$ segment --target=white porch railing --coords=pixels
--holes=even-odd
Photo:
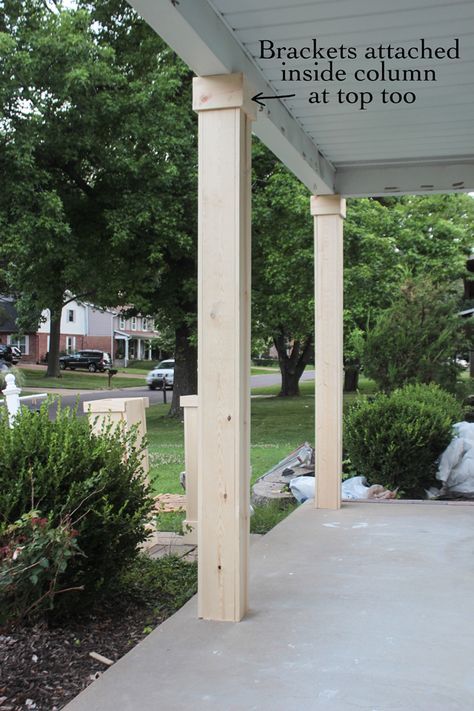
[[[14,422],[22,404],[27,404],[28,401],[44,400],[48,395],[45,393],[37,394],[29,396],[20,397],[21,392],[21,388],[17,386],[14,374],[8,373],[5,377],[6,386],[3,391],[4,399],[4,403],[7,409],[10,427],[14,427]]]

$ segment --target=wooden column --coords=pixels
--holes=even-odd
[[[316,394],[315,398],[316,416],[316,486],[315,506],[319,508],[340,509],[342,460],[342,406],[343,384],[343,220],[345,216],[345,200],[338,195],[315,197],[311,198],[311,212],[314,217],[315,235],[315,304]]]
[[[197,428],[198,399],[197,395],[180,396],[180,404],[183,409],[184,417],[185,466],[186,482],[186,518],[183,522],[183,534],[187,542],[197,545],[198,495],[197,489],[198,485],[197,464],[198,439]]]
[[[193,105],[199,116],[199,236],[198,259],[198,527],[199,562],[198,575],[198,608],[200,617],[216,620],[239,621],[246,612],[249,531],[250,387],[250,238],[251,122],[255,116],[251,93],[242,74],[194,78]]]

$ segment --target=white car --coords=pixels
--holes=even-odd
[[[146,382],[150,390],[161,389],[173,389],[174,381],[174,371],[175,363],[174,359],[170,359],[161,362],[152,370],[146,375]]]

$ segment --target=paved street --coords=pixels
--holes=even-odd
[[[260,387],[266,387],[280,384],[281,380],[280,372],[273,374],[269,374],[255,375],[251,376],[251,388]],[[311,380],[314,380],[315,374],[315,370],[306,370],[303,374],[299,382]]]
[[[81,390],[49,390],[50,393],[60,395],[63,406],[74,407],[77,401],[79,401],[78,413],[83,414],[83,403],[87,401],[108,398],[133,397],[149,397],[150,401],[150,405],[163,402],[163,392],[158,390],[152,391],[145,385],[139,384],[143,380],[137,377],[137,387],[111,390],[93,390],[89,391]],[[264,387],[280,384],[280,373],[274,374],[269,374],[255,375],[251,376],[251,387]],[[301,378],[302,381],[313,380],[315,375],[314,371],[306,371]],[[26,403],[32,409],[37,409],[39,405],[38,401],[31,400]],[[166,391],[167,401],[170,402],[172,398],[172,391]],[[48,389],[43,390],[34,388],[40,392],[44,392]]]
[[[61,398],[61,402],[63,406],[74,407],[78,401],[78,415],[84,414],[83,403],[88,401],[104,399],[112,399],[124,397],[149,397],[150,405],[163,402],[163,391],[150,391],[145,384],[136,388],[128,388],[112,390],[74,391],[61,391],[54,393],[53,389],[48,392],[53,395],[58,394]],[[34,410],[38,409],[40,405],[40,401],[32,398],[25,401],[25,403],[29,408]],[[172,391],[166,391],[167,401],[170,402],[172,397]],[[55,411],[55,404],[51,408],[51,416]]]

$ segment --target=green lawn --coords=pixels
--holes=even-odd
[[[301,396],[296,398],[276,398],[279,386],[255,389],[251,393],[268,396],[252,399],[251,449],[252,483],[290,452],[305,441],[314,442],[314,382],[302,382],[301,387]],[[147,419],[150,459],[155,490],[159,493],[181,493],[179,474],[184,468],[183,423],[166,418],[169,405],[154,405],[147,411]],[[366,379],[361,379],[360,391],[364,393],[375,392],[375,383]],[[349,394],[344,396],[345,408],[356,398],[358,394]]]
[[[73,389],[94,390],[107,389],[108,385],[108,378],[106,373],[93,373],[74,371],[63,371],[61,378],[45,378],[43,371],[25,368],[21,368],[21,372],[24,377],[21,385],[22,389],[27,389],[32,387],[39,388],[56,388]],[[117,375],[112,378],[112,388],[127,388],[145,384],[144,378],[140,376],[136,378],[124,378]]]
[[[279,386],[253,389],[251,394],[264,396],[252,399],[251,448],[252,483],[304,441],[314,444],[314,382],[302,382],[300,386],[301,396],[296,398],[278,398]],[[168,419],[166,415],[170,406],[164,405],[156,405],[149,408],[147,416],[151,472],[154,479],[154,487],[157,493],[183,493],[179,481],[179,474],[184,468],[183,423]],[[264,533],[283,518],[291,509],[284,511],[276,506],[259,508],[251,519],[251,531],[257,533]],[[180,532],[185,513],[161,514],[158,518],[158,527],[162,530]],[[372,394],[376,392],[376,384],[366,378],[359,378],[359,393],[344,393],[344,411],[362,394]]]
[[[150,360],[152,361],[144,360],[130,361],[127,368],[123,367],[119,367],[118,370],[119,373],[125,373],[141,375],[145,375],[157,365],[160,361],[156,359]]]
[[[279,368],[273,367],[255,366],[251,366],[251,375],[257,375],[272,374],[279,373]]]

